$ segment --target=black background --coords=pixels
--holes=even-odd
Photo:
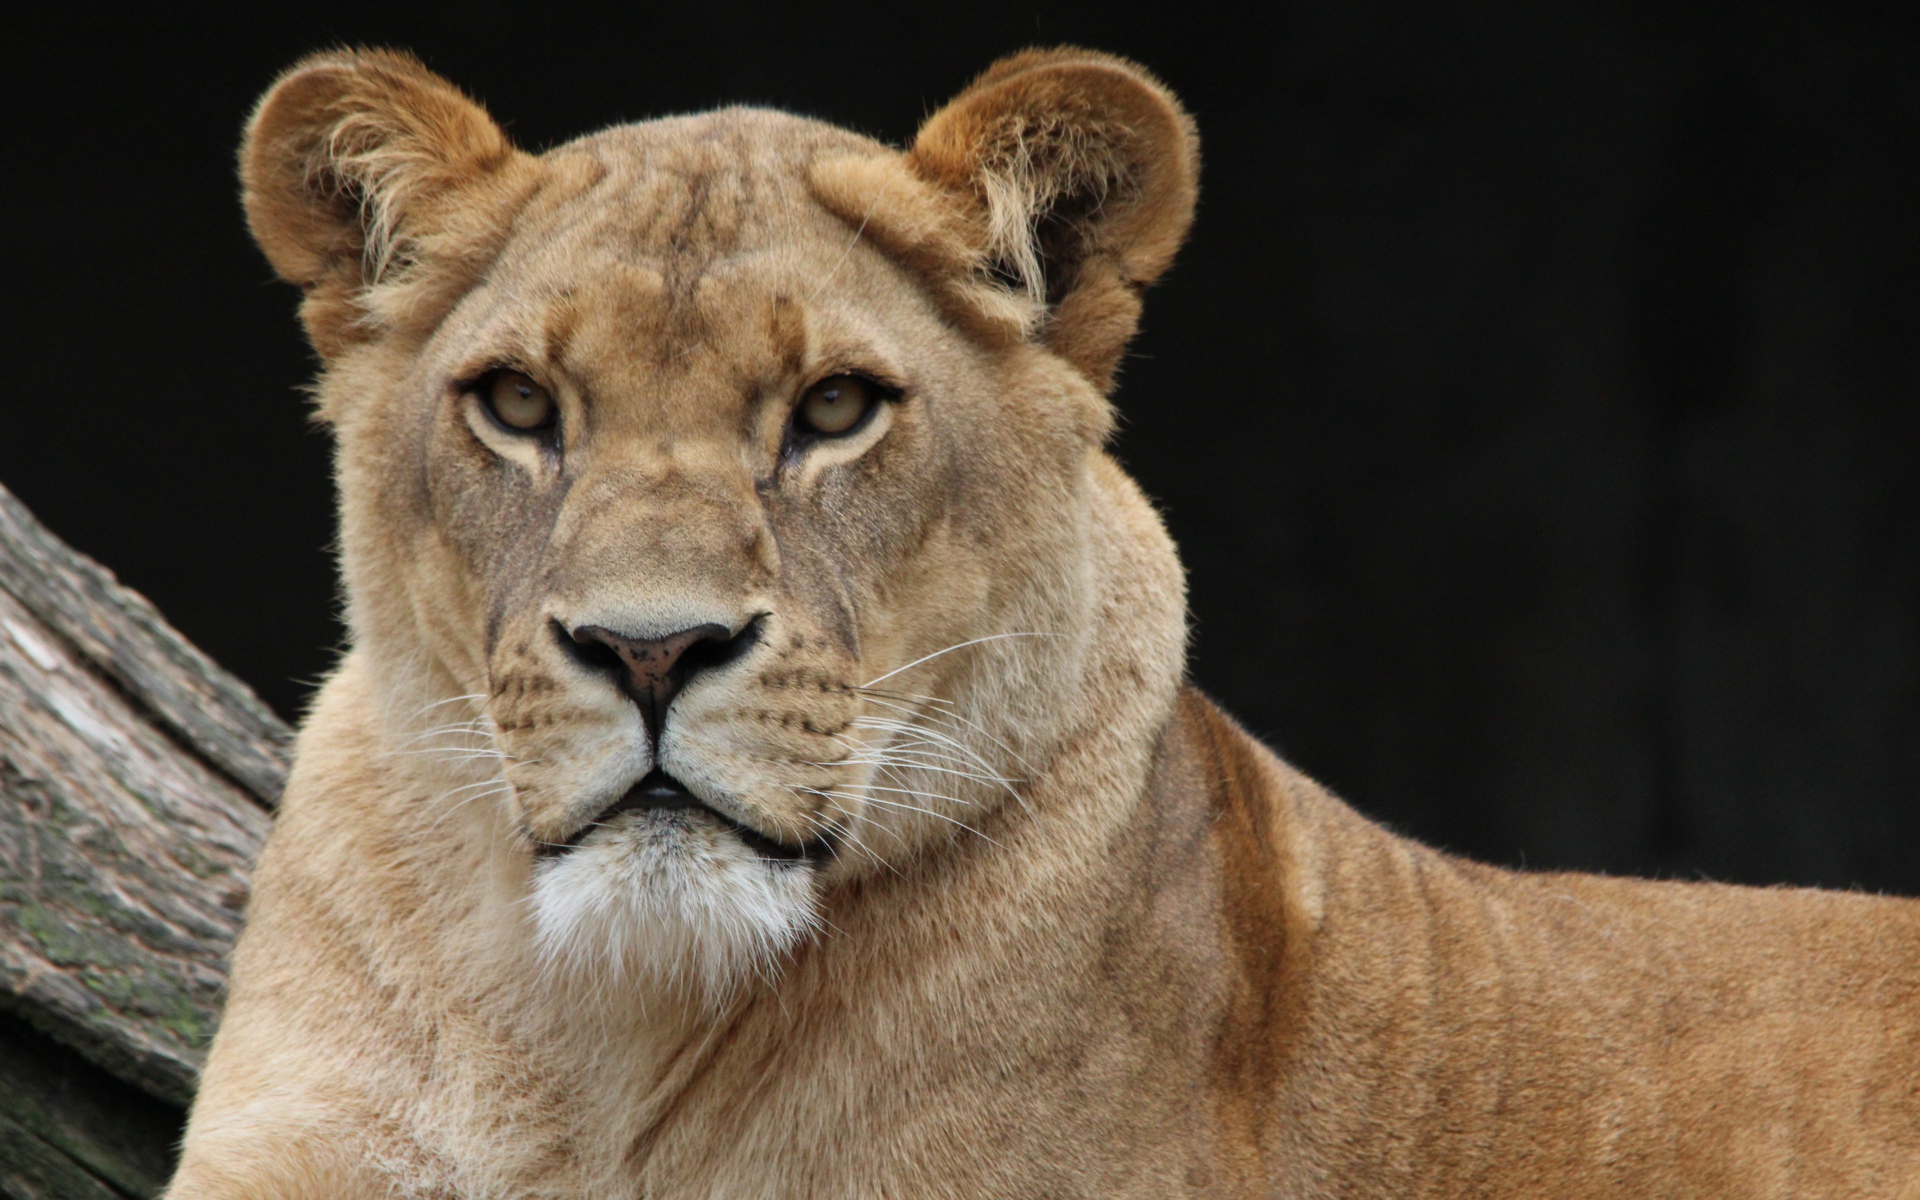
[[[159,15],[53,8],[7,30],[3,255],[6,401],[0,403],[0,479],[75,545],[101,559],[290,717],[336,647],[326,437],[308,427],[298,389],[311,370],[284,288],[245,239],[230,160],[249,102],[299,53],[344,41],[405,46],[478,96],[531,149],[613,122],[740,101],[786,106],[898,142],[991,58],[1030,43],[1080,42],[1142,60],[1186,98],[1202,129],[1206,160],[1200,221],[1184,260],[1156,292],[1122,383],[1120,453],[1164,508],[1192,572],[1196,677],[1254,729],[1372,815],[1446,847],[1506,862],[1920,891],[1920,50],[1906,10],[1754,1],[1737,5],[1318,0],[1231,11],[1200,5],[761,6],[679,2],[566,9],[481,3]]]

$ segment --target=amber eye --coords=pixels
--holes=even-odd
[[[846,434],[860,425],[877,401],[877,387],[859,376],[840,375],[827,378],[815,384],[803,395],[796,413],[796,423],[805,432],[828,437]]]
[[[511,430],[530,433],[542,430],[553,424],[557,411],[556,405],[548,391],[525,375],[515,371],[505,370],[496,373],[483,382],[481,388],[484,401],[490,412],[499,423]]]

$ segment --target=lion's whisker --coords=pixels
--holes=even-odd
[[[1022,637],[1050,637],[1059,635],[1047,632],[1031,631],[1020,631],[989,635],[960,642],[921,657],[857,686],[865,689],[928,661],[967,647],[993,641]]]
[[[442,800],[463,792],[480,788],[497,787],[507,791],[511,786],[504,778],[495,778],[454,788],[442,794]]]
[[[1007,744],[950,706],[946,706],[929,715],[936,718],[957,721],[965,725],[974,732],[986,738],[1030,772],[1034,772],[1035,768]],[[900,711],[904,711],[917,718],[923,714],[917,709],[910,709],[882,700],[874,700],[877,704]]]
[[[923,771],[949,775],[984,784],[999,784],[1003,780],[958,768],[936,765],[932,762],[918,761],[907,761],[877,757],[868,759],[845,759],[822,763],[810,763],[806,765],[828,768],[839,766],[851,766],[870,765],[882,768],[890,767],[902,770]]]
[[[461,800],[440,812],[426,827],[430,830],[436,829],[445,821],[468,805],[478,801],[510,793],[511,787],[503,780],[486,781],[489,790],[478,792]],[[447,799],[467,788],[460,788],[442,795],[441,800]],[[483,785],[468,785],[471,787]]]
[[[454,747],[445,747],[392,752],[392,756],[401,757],[412,757],[421,756],[432,757],[436,761],[451,762],[483,759],[496,760],[503,760],[507,757],[502,751],[490,748],[485,749]]]
[[[438,726],[414,733],[403,739],[402,745],[436,736],[465,735],[490,736],[490,731],[477,727],[477,723],[471,722],[458,723]]]
[[[899,875],[899,870],[850,830],[844,829],[813,814],[803,814],[804,819],[827,836],[838,836],[839,844],[853,848],[874,863]],[[863,815],[849,811],[837,801],[830,801],[833,811],[851,820],[874,827],[904,843],[897,832]]]
[[[955,738],[917,723],[882,717],[860,717],[851,722],[852,726],[877,732],[910,733],[920,738],[955,751],[969,760],[978,768],[998,778],[1003,778],[984,757]]]
[[[1025,801],[1006,778],[963,744],[915,724],[884,718],[870,719],[873,726],[910,731],[917,736],[907,741],[889,743],[885,748],[867,748],[856,742],[844,761],[846,765],[872,765],[888,773],[919,771],[944,774],[1005,789],[1024,806]],[[951,751],[957,749],[966,755],[965,759],[955,757]],[[917,789],[906,789],[912,794],[929,794]],[[959,769],[969,765],[977,767],[979,771]],[[904,784],[912,781],[896,776],[897,781]],[[954,797],[941,797],[966,804]]]
[[[861,785],[866,791],[877,791],[921,797],[930,800],[943,800],[954,804],[972,807],[974,802],[956,797],[906,788],[890,787],[870,783]]]
[[[802,790],[825,797],[849,800],[918,813],[946,822],[975,835],[995,845],[1001,845],[996,840],[961,821],[933,810],[868,795],[820,789],[802,788]]]
[[[473,692],[449,697],[426,704],[408,714],[408,719],[417,717],[436,708],[455,703],[485,699],[487,694],[483,692]]]

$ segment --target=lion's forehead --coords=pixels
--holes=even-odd
[[[844,240],[844,224],[813,198],[811,168],[820,158],[886,152],[878,143],[833,127],[778,112],[739,108],[615,127],[551,150],[540,219],[523,221],[512,242],[531,260],[563,240],[574,254],[589,248],[630,260],[651,262],[676,287],[689,289],[715,265],[768,251],[793,250]]]
[[[454,355],[510,350],[519,357],[580,373],[642,375],[654,386],[667,377],[699,377],[731,394],[801,368],[809,346],[840,340],[873,342],[886,322],[882,310],[900,310],[902,282],[859,242],[859,233],[813,196],[810,166],[822,156],[884,153],[878,143],[816,122],[764,110],[734,109],[617,127],[558,148],[546,155],[547,178],[514,223],[510,238],[450,331]]]

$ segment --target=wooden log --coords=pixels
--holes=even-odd
[[[285,776],[291,733],[250,691],[168,627],[151,605],[57,539],[0,488],[0,1004],[13,1018],[0,1021],[0,1193],[19,1199],[153,1194],[163,1180],[179,1118],[217,1021],[227,961],[246,901],[249,874]]]
[[[96,671],[119,686],[144,713],[268,806],[276,802],[284,786],[293,733],[251,690],[174,631],[144,597],[118,584],[111,572],[72,550],[51,533],[5,488],[0,486],[0,587],[68,644]]]
[[[147,1095],[9,1017],[0,1015],[0,1192],[14,1200],[38,1200],[157,1195],[170,1177],[183,1111]]]

